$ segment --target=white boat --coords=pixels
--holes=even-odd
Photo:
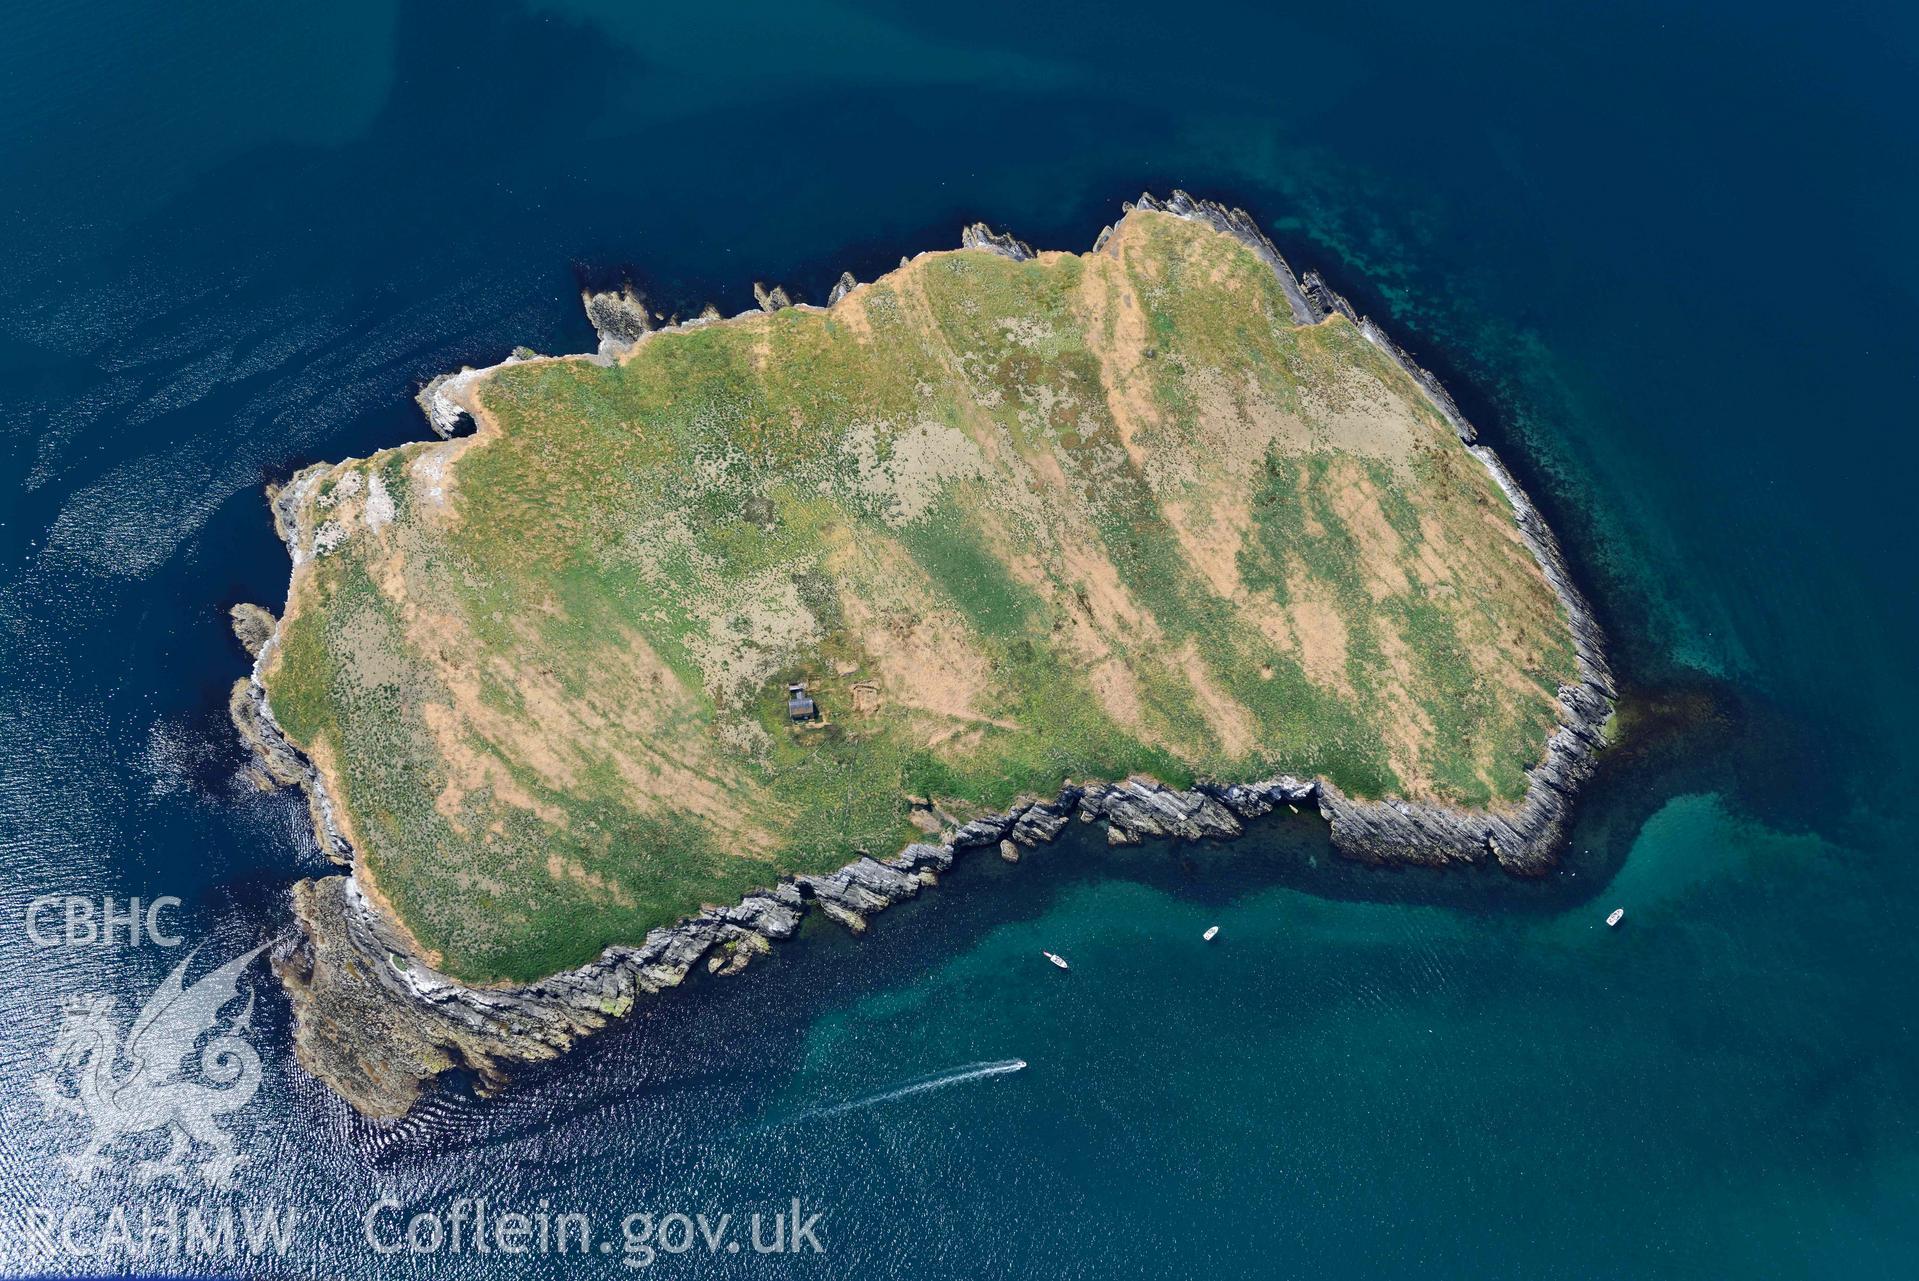
[[[1046,957],[1052,964],[1063,970],[1070,968],[1066,960],[1061,956],[1050,951],[1043,951],[1042,955]]]
[[[1297,805],[1289,804],[1288,808],[1294,815],[1298,815],[1300,811]]]
[[[1621,922],[1625,914],[1623,908],[1615,908],[1610,912],[1606,918],[1606,924],[1610,927],[1617,927]]]
[[[1204,940],[1210,942],[1215,938],[1219,931],[1219,926],[1215,925],[1205,930],[1203,936]]]

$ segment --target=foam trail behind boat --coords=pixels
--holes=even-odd
[[[774,1124],[787,1125],[859,1110],[968,1081],[1003,1075],[1019,1071],[1028,1066],[1025,1060],[1013,1059],[976,1063],[912,1081],[883,1091],[844,1102],[806,1111]]]

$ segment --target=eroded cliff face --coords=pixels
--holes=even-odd
[[[1557,689],[1557,724],[1518,801],[1479,811],[1398,800],[1355,800],[1327,781],[1283,776],[1233,785],[1204,783],[1183,792],[1143,778],[1069,785],[1049,799],[1025,798],[1001,814],[945,824],[941,836],[884,858],[862,857],[827,875],[785,876],[734,903],[649,931],[640,945],[609,947],[596,961],[526,985],[470,986],[438,972],[358,873],[300,883],[294,897],[301,937],[281,948],[274,961],[293,998],[301,1063],[370,1115],[403,1113],[450,1066],[475,1070],[483,1090],[498,1088],[511,1064],[550,1058],[703,964],[713,973],[738,973],[816,910],[857,932],[872,913],[920,892],[969,850],[1028,847],[1050,841],[1071,821],[1102,824],[1114,845],[1158,837],[1227,839],[1277,804],[1313,805],[1328,822],[1333,846],[1348,857],[1377,862],[1478,862],[1490,857],[1515,874],[1534,874],[1549,866],[1563,837],[1572,796],[1590,774],[1614,693],[1601,636],[1544,522],[1499,459],[1484,447],[1439,383],[1314,275],[1301,281],[1246,214],[1176,193],[1164,202],[1143,196],[1137,207],[1198,222],[1237,239],[1271,268],[1299,325],[1339,313],[1418,385],[1512,505],[1516,532],[1557,599],[1569,625],[1578,676]],[[235,691],[235,719],[276,780],[306,787],[323,847],[344,863],[354,856],[320,771],[281,735],[260,687],[257,676]],[[435,381],[421,399],[436,427],[450,430],[483,370]],[[967,230],[967,244],[1019,261],[1033,256],[1023,243],[977,226]],[[631,321],[609,303],[602,351],[633,342]],[[289,517],[298,495],[282,494],[275,512]],[[946,817],[928,809],[928,828]],[[860,287],[847,279],[838,298]]]

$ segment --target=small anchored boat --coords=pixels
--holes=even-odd
[[[1606,918],[1606,924],[1610,927],[1616,928],[1621,922],[1625,914],[1623,908],[1615,908],[1610,912]]]
[[[1220,926],[1214,925],[1205,930],[1203,934],[1203,940],[1210,942],[1217,936]]]
[[[1041,954],[1047,958],[1052,964],[1065,971],[1070,968],[1066,960],[1061,956],[1053,952],[1043,950]]]

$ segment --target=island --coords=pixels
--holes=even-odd
[[[1534,874],[1549,865],[1603,736],[1613,694],[1599,633],[1539,513],[1436,381],[1316,276],[1298,277],[1245,213],[1180,194],[1134,201],[1087,253],[1041,252],[976,224],[953,251],[923,253],[869,284],[844,276],[823,308],[758,285],[756,310],[662,325],[629,290],[586,299],[603,342],[594,355],[513,358],[434,380],[420,399],[442,436],[299,472],[271,500],[294,569],[282,615],[245,608],[235,625],[257,656],[231,707],[267,778],[305,789],[321,847],[351,870],[294,887],[299,936],[274,955],[294,1005],[300,1060],[366,1114],[397,1115],[453,1066],[497,1089],[509,1064],[550,1057],[693,970],[736,973],[816,910],[857,931],[874,911],[920,891],[971,849],[1014,858],[1076,821],[1103,824],[1107,841],[1227,838],[1280,803],[1316,808],[1342,854],[1377,861],[1483,861]]]

